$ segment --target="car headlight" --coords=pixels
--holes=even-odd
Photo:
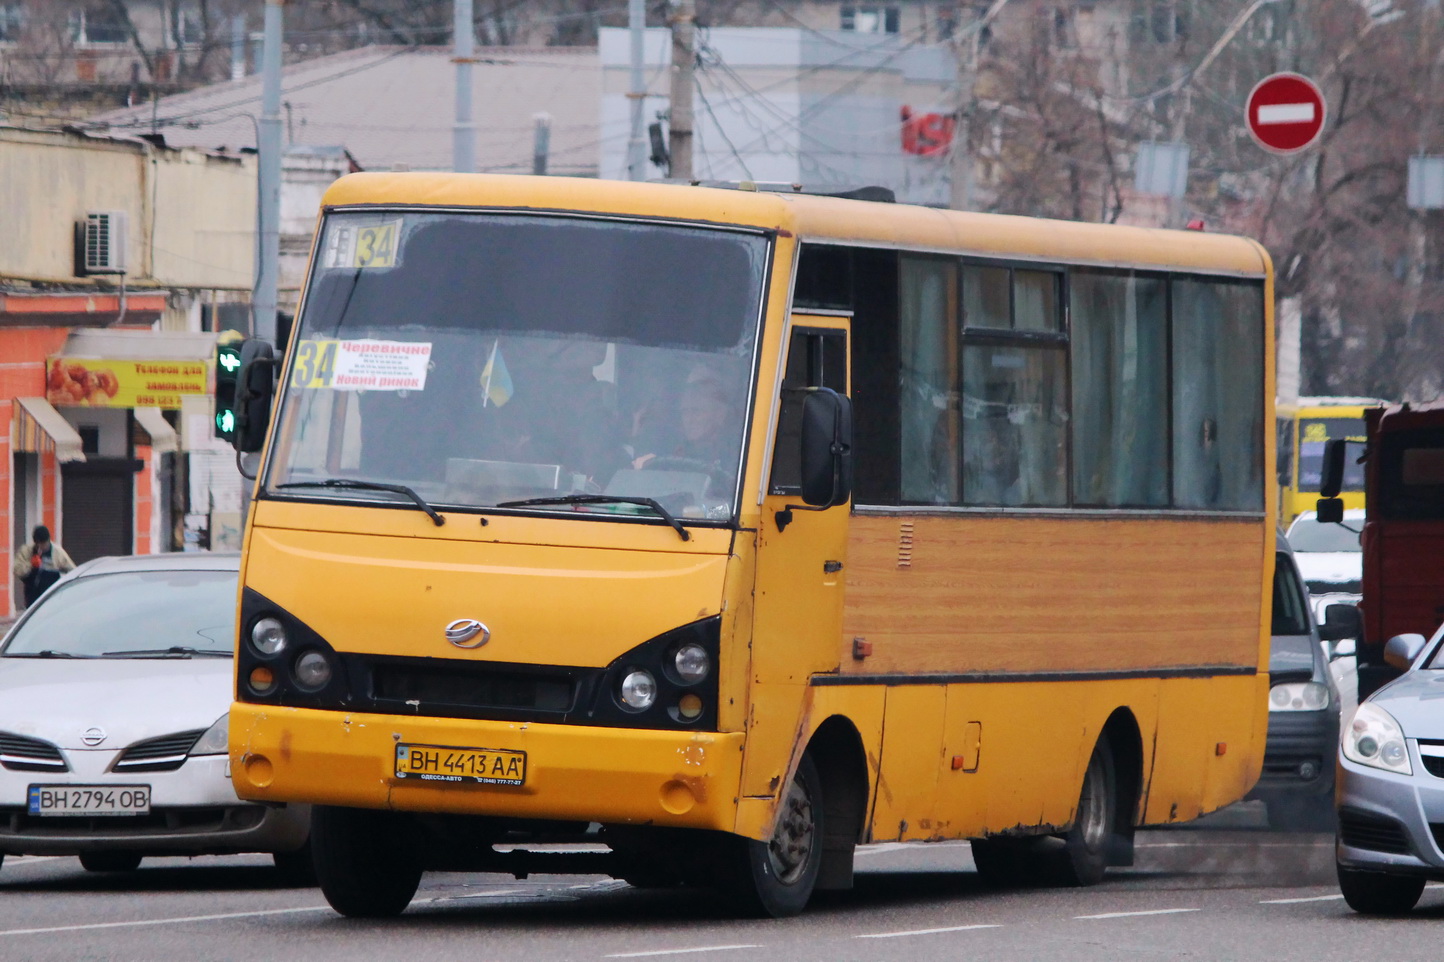
[[[1281,684],[1273,686],[1270,691],[1269,708],[1270,712],[1313,711],[1322,710],[1328,707],[1330,702],[1330,695],[1328,686],[1315,682]]]
[[[1342,750],[1345,758],[1360,764],[1384,770],[1408,775],[1412,774],[1405,737],[1400,725],[1386,710],[1367,702],[1358,706],[1351,722],[1342,735]]]
[[[187,755],[194,756],[227,754],[228,748],[228,722],[229,714],[226,713],[204,732],[191,748]]]

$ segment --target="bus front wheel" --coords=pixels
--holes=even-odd
[[[1106,738],[1100,738],[1094,749],[1085,773],[1073,827],[1060,836],[1063,844],[1055,853],[1050,875],[1055,883],[1073,886],[1090,886],[1101,881],[1108,865],[1109,847],[1116,823],[1118,802],[1116,769],[1110,745]]]
[[[779,918],[797,915],[804,909],[815,887],[823,855],[824,813],[821,777],[810,755],[804,755],[780,804],[772,837],[766,841],[735,839],[732,888],[742,910],[749,915]]]
[[[408,818],[387,812],[316,805],[312,811],[311,843],[317,880],[326,900],[339,913],[347,917],[366,918],[393,917],[403,912],[417,891],[423,870],[420,834]]]

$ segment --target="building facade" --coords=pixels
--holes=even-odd
[[[186,516],[195,505],[188,484],[190,458],[216,449],[209,428],[215,331],[223,314],[246,303],[254,279],[255,158],[167,148],[140,138],[95,138],[75,132],[0,127],[0,205],[7,228],[0,236],[0,548],[13,557],[36,524],[45,523],[78,562],[91,557],[178,549],[184,545]],[[18,593],[6,565],[7,589],[0,597],[0,619],[13,614]],[[232,468],[232,478],[216,480],[218,488],[240,487]]]

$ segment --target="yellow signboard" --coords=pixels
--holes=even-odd
[[[77,359],[60,357],[48,359],[47,368],[47,399],[52,405],[124,408],[141,407],[180,409],[182,396],[205,395],[209,393],[208,366],[206,361]]]

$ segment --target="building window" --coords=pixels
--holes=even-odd
[[[124,21],[114,9],[107,5],[94,5],[70,12],[69,27],[72,42],[78,45],[104,45],[125,44],[130,38],[129,32]]]
[[[900,8],[895,6],[842,6],[840,10],[840,24],[842,30],[864,33],[880,33],[897,34],[900,30]]]
[[[172,39],[176,47],[199,45],[206,40],[203,17],[199,8],[195,6],[177,4],[171,8],[171,29]]]
[[[0,43],[13,43],[18,41],[24,24],[23,5],[18,2],[0,2]]]

